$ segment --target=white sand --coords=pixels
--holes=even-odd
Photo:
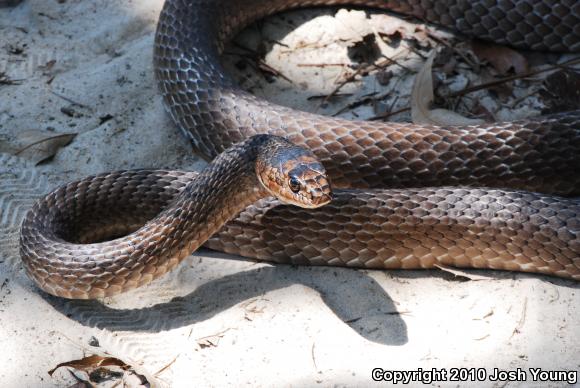
[[[0,69],[13,79],[23,79],[20,85],[0,86],[0,136],[9,138],[26,129],[81,133],[71,144],[61,150],[51,162],[35,167],[21,158],[0,155],[0,383],[4,387],[67,386],[74,382],[66,369],[59,369],[52,378],[46,373],[57,364],[97,352],[105,352],[137,366],[150,377],[169,364],[156,378],[158,384],[170,386],[370,386],[372,368],[407,370],[459,367],[514,370],[538,367],[547,370],[580,370],[580,294],[577,283],[534,275],[473,271],[490,280],[462,282],[441,271],[361,271],[338,268],[298,268],[236,260],[207,251],[190,256],[175,272],[148,286],[115,298],[90,302],[60,300],[41,293],[22,271],[18,253],[18,224],[35,199],[57,185],[93,173],[111,170],[149,167],[193,169],[203,165],[164,112],[152,75],[153,31],[162,0],[81,1],[29,0],[13,10],[0,10]],[[273,100],[312,110],[304,96],[332,91],[336,74],[331,71],[322,75],[300,72],[279,60],[274,50],[267,61],[297,82],[293,85],[278,81],[278,93],[265,82],[255,87],[257,93],[270,96]],[[303,39],[324,39],[339,33],[344,20],[360,18],[360,14],[340,13],[333,22],[335,11],[322,11],[317,21],[301,25]],[[329,56],[296,53],[296,63],[345,61],[345,45],[328,46]],[[483,382],[441,382],[433,386],[565,386],[563,382]],[[289,29],[278,17],[264,28],[269,33]],[[381,87],[373,83],[351,91],[360,95]],[[308,11],[291,16],[298,24],[310,19]],[[71,118],[61,112],[62,107],[76,110],[78,117]],[[344,100],[321,111],[332,113],[345,104]],[[101,347],[88,345],[94,335]],[[113,118],[101,125],[104,116],[112,114]],[[55,61],[49,70],[40,66]],[[59,95],[83,105],[72,104]],[[520,109],[528,111],[533,102]],[[398,87],[408,86],[408,79]]]

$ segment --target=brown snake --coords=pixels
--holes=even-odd
[[[580,194],[580,111],[507,123],[460,127],[441,127],[339,120],[300,112],[266,102],[239,89],[221,67],[219,57],[225,42],[247,24],[275,12],[305,6],[350,4],[389,9],[453,28],[466,34],[526,49],[580,52],[580,2],[567,0],[443,0],[344,0],[167,0],[160,17],[155,44],[155,68],[161,92],[174,120],[204,156],[215,161],[199,174],[174,171],[128,171],[105,174],[65,185],[39,201],[24,219],[21,236],[21,255],[28,273],[45,292],[69,298],[92,298],[112,295],[144,284],[174,268],[182,258],[204,243],[210,248],[254,258],[287,263],[337,265],[368,268],[432,268],[439,265],[535,272],[580,280],[580,200],[565,197]],[[316,209],[301,209],[266,198],[247,208],[251,203],[271,193],[288,202],[314,208],[327,202],[324,170],[304,148],[290,146],[278,137],[250,137],[262,132],[287,137],[295,144],[309,148],[324,165],[334,187],[351,189],[335,191],[331,203]],[[293,152],[271,155],[277,163],[253,163],[265,159],[258,150],[264,144],[266,153],[287,147]],[[287,197],[296,190],[302,197]]]

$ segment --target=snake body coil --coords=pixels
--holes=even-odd
[[[90,178],[64,186],[40,201],[25,219],[22,231],[22,258],[29,274],[44,290],[63,297],[88,298],[111,295],[145,283],[174,267],[178,261],[207,240],[208,247],[249,257],[280,262],[338,265],[372,268],[431,268],[437,265],[500,269],[542,273],[580,280],[580,201],[561,197],[580,195],[580,111],[513,122],[461,127],[442,127],[348,121],[318,116],[271,104],[239,89],[221,67],[218,57],[225,42],[244,26],[271,13],[304,6],[352,4],[384,8],[411,15],[498,43],[539,50],[580,51],[580,2],[568,0],[474,1],[283,0],[253,1],[217,0],[167,0],[160,17],[155,44],[155,70],[164,99],[175,122],[207,159],[217,158],[210,169],[224,176],[223,184],[215,175],[159,171],[120,172]],[[232,189],[232,165],[225,164],[223,150],[261,132],[282,136],[311,150],[323,164],[335,187],[360,189],[337,190],[331,203],[312,211],[281,205],[271,200],[262,200],[225,225],[226,220],[266,193]],[[326,185],[318,178],[300,176],[304,187],[315,182],[320,192]],[[120,239],[88,245],[81,244],[138,230]],[[192,209],[213,209],[202,216]],[[113,212],[105,209],[112,203],[120,204]],[[206,193],[195,198],[190,192]]]

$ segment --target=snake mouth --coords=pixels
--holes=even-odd
[[[305,207],[313,209],[321,207],[328,204],[332,201],[332,195],[329,191],[328,193],[318,193],[318,196],[314,197],[312,197],[311,201],[311,205]]]

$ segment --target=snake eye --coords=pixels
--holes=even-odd
[[[289,181],[289,186],[292,191],[292,192],[297,193],[300,191],[301,187],[299,180],[295,177],[291,177]]]

